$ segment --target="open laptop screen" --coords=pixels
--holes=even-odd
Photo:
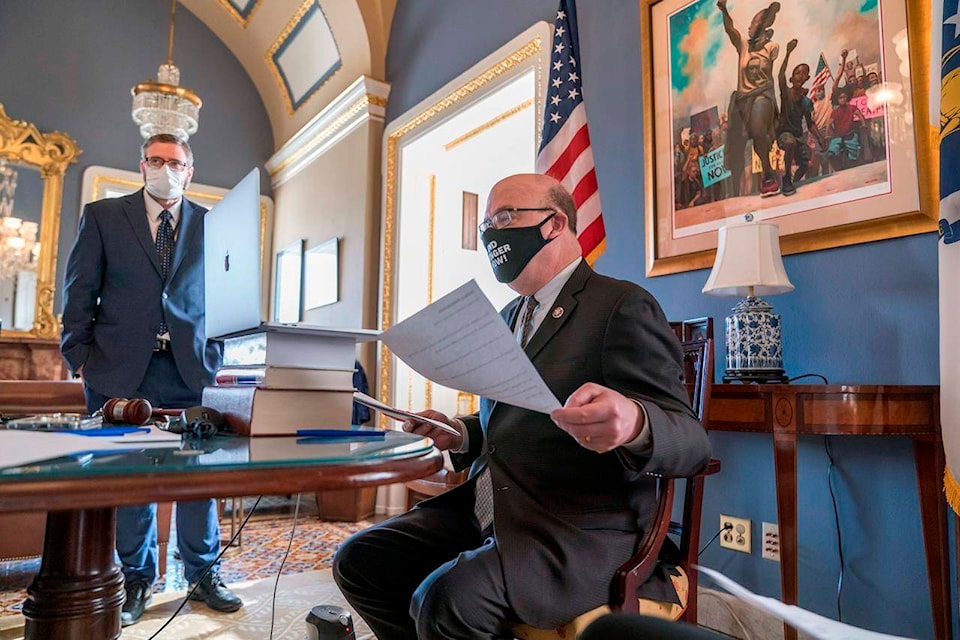
[[[259,326],[261,322],[260,309],[261,278],[260,267],[260,169],[254,168],[218,203],[204,217],[205,330],[208,338],[213,339]]]

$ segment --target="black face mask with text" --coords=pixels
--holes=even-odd
[[[541,233],[541,227],[555,216],[555,211],[538,224],[530,227],[510,228],[499,229],[489,228],[481,234],[495,277],[500,283],[509,283],[516,279],[527,265],[540,250],[553,239],[544,239]]]

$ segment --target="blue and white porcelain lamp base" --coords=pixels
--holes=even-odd
[[[779,314],[773,313],[772,306],[761,298],[750,296],[744,298],[732,309],[733,313],[726,318],[726,336],[727,352],[724,382],[740,381],[745,382],[787,382],[782,357],[781,323]]]

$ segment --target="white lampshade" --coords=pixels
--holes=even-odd
[[[762,222],[748,222],[724,226],[719,229],[717,254],[712,270],[702,292],[709,295],[726,296],[771,295],[793,291],[794,287],[787,277],[780,250],[777,224]]]

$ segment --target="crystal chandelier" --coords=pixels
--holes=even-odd
[[[159,66],[157,81],[150,80],[136,85],[130,90],[133,96],[132,117],[134,121],[140,128],[141,135],[146,139],[155,134],[166,133],[173,134],[185,140],[197,131],[199,115],[202,102],[195,92],[179,85],[180,71],[173,63],[174,19],[176,0],[172,0],[167,61]]]
[[[14,198],[17,182],[17,172],[0,159],[0,281],[14,278],[21,271],[35,270],[41,243],[37,243],[38,223],[24,220],[13,215]]]

